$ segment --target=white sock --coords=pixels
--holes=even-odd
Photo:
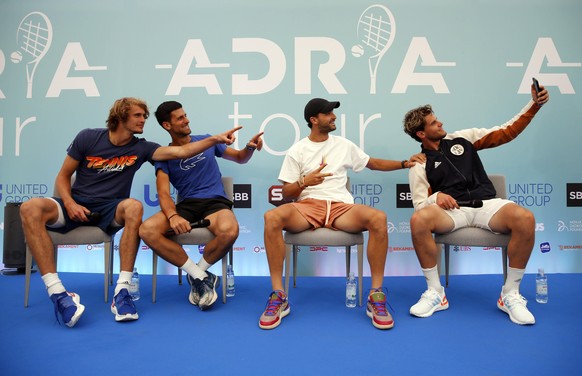
[[[202,269],[195,263],[189,258],[188,258],[185,264],[182,266],[180,268],[195,279],[199,279],[202,280],[206,277],[209,276],[204,272],[206,271]]]
[[[438,291],[439,293],[443,292],[442,286],[440,282],[440,277],[437,266],[436,264],[434,267],[427,269],[422,269],[424,275],[427,282],[428,289],[432,289]]]
[[[516,291],[519,292],[519,287],[526,269],[519,269],[508,267],[507,272],[507,278],[502,290],[502,294],[506,294],[512,291]]]
[[[208,270],[212,265],[205,261],[204,256],[203,258],[202,256],[197,265],[204,271]]]
[[[59,278],[57,273],[47,273],[41,277],[46,286],[49,297],[54,294],[58,294],[66,291],[65,287],[64,286]]]
[[[118,294],[121,289],[125,288],[129,290],[129,285],[131,284],[131,280],[133,273],[132,271],[120,271],[116,285],[114,293],[114,296]]]

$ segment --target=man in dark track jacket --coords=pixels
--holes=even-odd
[[[498,233],[511,233],[511,240],[508,247],[509,266],[506,280],[497,303],[499,309],[507,313],[513,322],[521,325],[534,324],[536,320],[526,307],[526,301],[519,292],[520,283],[533,248],[535,235],[535,219],[533,213],[511,201],[495,198],[496,192],[486,173],[478,154],[478,150],[499,146],[516,138],[527,126],[541,107],[550,98],[543,86],[538,94],[532,86],[532,100],[513,118],[502,125],[488,129],[471,128],[447,134],[442,124],[434,114],[429,104],[409,111],[404,118],[404,132],[422,144],[422,151],[427,157],[427,164],[418,164],[409,171],[409,181],[415,210],[410,221],[413,244],[427,283],[427,289],[416,304],[410,308],[410,314],[419,317],[429,317],[436,311],[447,309],[449,305],[437,271],[437,248],[432,233],[447,233],[463,227],[479,227]],[[458,202],[468,200],[483,200],[482,208],[460,207]]]

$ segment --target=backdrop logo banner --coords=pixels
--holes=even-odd
[[[340,101],[334,134],[351,141],[372,158],[401,160],[420,151],[418,143],[403,132],[402,123],[405,112],[418,105],[431,104],[447,132],[502,125],[527,105],[531,98],[532,76],[550,93],[550,101],[537,112],[532,122],[516,140],[502,147],[479,151],[487,172],[506,175],[508,196],[535,214],[537,246],[527,267],[543,264],[547,273],[582,272],[582,259],[574,252],[559,252],[559,247],[578,246],[582,232],[582,174],[575,157],[582,130],[582,114],[579,110],[582,82],[582,24],[573,15],[582,14],[582,1],[554,0],[549,7],[534,6],[526,0],[475,2],[470,8],[451,0],[440,1],[438,8],[430,1],[349,1],[333,7],[332,19],[313,11],[314,1],[268,2],[253,0],[225,4],[143,0],[137,9],[125,1],[102,0],[87,18],[87,8],[69,6],[73,1],[7,1],[0,3],[0,204],[16,204],[34,197],[52,197],[54,182],[74,136],[84,128],[104,128],[110,106],[120,97],[135,96],[148,102],[150,116],[138,137],[166,146],[169,134],[157,123],[154,112],[160,102],[174,99],[186,105],[192,134],[219,134],[234,126],[243,125],[231,147],[239,151],[256,133],[263,132],[263,150],[253,156],[243,168],[225,159],[219,160],[221,173],[234,179],[233,209],[240,227],[235,246],[247,249],[236,253],[247,275],[269,275],[264,253],[264,213],[286,202],[278,175],[288,150],[311,132],[302,117],[305,104],[314,96]],[[353,201],[387,213],[390,252],[409,252],[411,248],[410,219],[414,209],[408,183],[409,170],[383,172],[367,169],[349,172]],[[154,167],[146,163],[134,176],[131,197],[143,203],[143,220],[160,211]],[[455,266],[460,273],[487,273],[498,266],[498,258],[485,259],[484,252],[467,252]],[[69,252],[70,261],[63,260],[63,272],[80,269],[102,274],[102,265],[87,257],[87,252]],[[133,14],[122,19],[126,30],[141,30],[130,49],[119,43],[119,32],[103,26],[111,23],[112,15]],[[412,255],[403,255],[397,267],[387,266],[394,275],[422,275],[417,259]],[[346,265],[342,257],[330,257],[325,269],[311,269],[320,275],[342,275]],[[137,254],[136,265],[142,271],[151,267],[150,250]],[[173,14],[171,29],[154,19],[160,14]],[[201,156],[185,158],[182,167],[193,169]],[[545,254],[537,250],[541,241],[551,244],[553,251]],[[483,28],[481,18],[484,13],[495,27]],[[555,167],[555,161],[574,161],[563,170]],[[530,27],[533,19],[543,19],[543,29]],[[417,27],[428,24],[438,18],[440,28]],[[164,41],[152,50],[150,41]],[[256,25],[250,31],[236,25]],[[0,240],[8,234],[0,229]]]
[[[361,204],[373,207],[377,206],[381,203],[381,199],[383,191],[382,185],[378,184],[370,184],[351,184],[351,189],[355,204]]]
[[[567,197],[567,207],[582,207],[582,183],[567,183],[566,189]]]
[[[252,188],[251,184],[233,184],[234,202],[234,208],[252,208]]]
[[[548,183],[521,183],[519,184],[508,184],[508,191],[509,195],[508,199],[515,202],[519,205],[526,207],[545,207],[549,205],[551,201],[551,195],[553,191],[553,185]]]
[[[268,188],[268,202],[271,204],[275,206],[279,206],[286,203],[285,199],[284,201],[282,190],[283,186],[281,185],[274,185]]]
[[[413,208],[412,195],[408,184],[396,184],[396,208]]]

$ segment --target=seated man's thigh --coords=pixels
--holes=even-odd
[[[217,230],[225,231],[226,230],[230,230],[236,228],[238,231],[238,222],[232,210],[228,209],[222,209],[204,217],[210,221],[209,229],[212,233]]]
[[[333,221],[332,226],[337,229],[349,232],[358,232],[368,230],[372,227],[387,227],[387,219],[386,215],[383,211],[365,205],[357,204],[353,204],[351,209],[342,214]]]

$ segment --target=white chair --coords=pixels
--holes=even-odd
[[[497,234],[484,229],[472,227],[468,227],[444,234],[433,234],[436,244],[444,246],[445,262],[445,269],[446,287],[448,287],[449,275],[449,263],[450,249],[451,245],[456,246],[494,247],[501,247],[502,253],[503,271],[504,281],[507,275],[507,247],[512,234]],[[497,193],[496,198],[507,198],[505,175],[488,175],[493,184]],[[439,261],[436,265],[440,265]]]
[[[169,236],[170,239],[181,245],[198,245],[205,244],[214,239],[214,235],[206,228],[194,228],[188,233],[177,235]],[[227,295],[226,297],[227,284],[225,278],[226,278],[227,264],[233,265],[233,251],[231,247],[228,253],[222,259],[222,299],[223,303],[226,303]],[[156,303],[157,272],[158,256],[152,249],[153,260],[152,281],[152,302]],[[222,177],[222,182],[227,196],[231,201],[233,198],[233,181],[232,177]],[[178,281],[181,286],[182,284],[182,269],[178,268]]]
[[[291,252],[293,255],[293,287],[296,287],[297,261],[297,255],[299,250],[299,246],[342,246],[345,248],[346,260],[346,279],[350,274],[351,246],[357,245],[358,279],[359,305],[362,306],[362,295],[363,257],[364,251],[363,247],[364,241],[364,237],[363,232],[351,233],[338,230],[333,230],[326,228],[321,228],[314,230],[307,230],[299,233],[295,233],[284,231],[284,240],[286,247],[285,276],[285,292],[289,294],[290,262]],[[351,190],[349,177],[347,183],[348,190]]]
[[[63,234],[48,229],[48,233],[54,246],[54,253],[55,265],[57,264],[58,254],[58,245],[65,245],[104,244],[104,301],[108,303],[108,293],[109,287],[112,283],[112,277],[113,261],[112,252],[114,248],[114,240],[115,234],[110,235],[103,231],[98,226],[87,226],[79,227]],[[26,264],[24,306],[28,307],[32,261],[32,254],[27,243],[26,248]],[[60,197],[55,185],[54,193],[54,197]],[[72,175],[71,184],[75,181],[75,175]]]
[[[324,228],[320,228],[315,230],[308,230],[298,233],[284,232],[284,239],[286,246],[285,279],[285,292],[289,294],[290,262],[291,253],[293,253],[293,287],[296,287],[297,261],[297,256],[300,245],[307,246],[341,246],[345,247],[346,261],[346,279],[349,275],[350,270],[351,248],[352,245],[357,245],[359,305],[362,306],[362,287],[363,265],[363,252],[364,237],[362,232],[358,233],[352,233]]]

